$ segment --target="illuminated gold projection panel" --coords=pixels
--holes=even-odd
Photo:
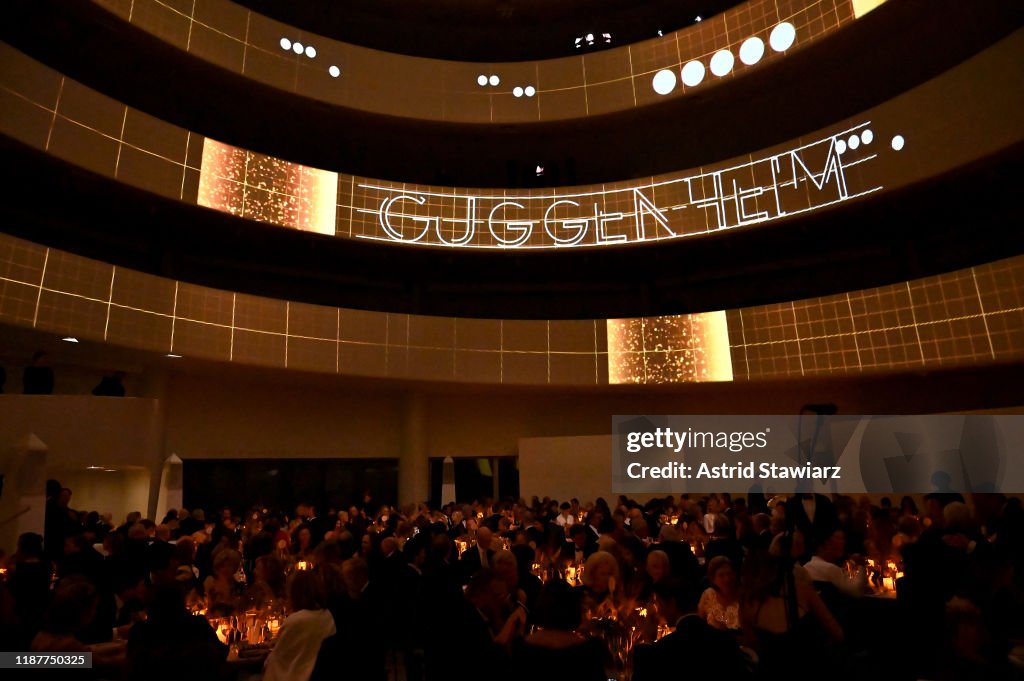
[[[724,311],[706,313],[633,319],[611,319],[607,321],[609,383],[661,383],[723,381],[733,381],[732,362],[730,352],[728,322]]]
[[[159,353],[302,371],[423,380],[492,383],[586,385],[756,379],[920,369],[1024,360],[1024,255],[920,280],[826,297],[712,313],[633,320],[513,320],[449,318],[361,311],[278,300],[209,288],[145,274],[0,234],[0,323]]]
[[[338,180],[337,173],[309,167],[231,146],[206,138],[204,142],[198,194],[198,204],[204,206],[262,222],[331,235],[335,234],[336,195]]]

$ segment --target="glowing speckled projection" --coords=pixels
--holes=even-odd
[[[198,204],[242,217],[301,230],[335,235],[336,204],[338,179],[337,173],[309,167],[224,144],[208,138],[204,141],[198,198]]]
[[[660,383],[732,381],[733,375],[727,319],[724,311],[630,319],[609,319],[607,324],[609,383]]]

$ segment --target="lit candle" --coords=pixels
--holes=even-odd
[[[299,561],[295,567],[299,570],[308,570],[308,565],[307,561]]]

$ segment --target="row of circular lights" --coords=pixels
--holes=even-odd
[[[317,55],[317,51],[313,45],[304,45],[298,41],[292,41],[286,37],[282,37],[279,42],[280,47],[286,51],[291,51],[300,56],[304,54],[311,59],[315,59]],[[334,78],[338,78],[341,74],[340,68],[336,65],[331,65],[328,69],[329,75]]]
[[[490,86],[497,87],[501,82],[500,76],[493,74],[488,77],[484,74],[480,74],[477,79],[478,85],[482,87]],[[530,84],[526,86],[518,86],[514,87],[512,93],[515,97],[519,98],[524,96],[529,97],[533,97],[536,93],[536,88]]]
[[[796,29],[790,22],[782,22],[774,27],[769,36],[769,45],[774,52],[784,52],[792,46],[796,38]],[[749,38],[742,43],[739,50],[740,61],[749,66],[758,63],[765,55],[765,45],[761,38],[755,36]],[[717,77],[723,77],[732,71],[735,64],[735,57],[729,49],[722,49],[712,55],[709,65],[711,73]],[[695,87],[703,81],[706,74],[705,65],[699,60],[691,60],[682,67],[680,74],[683,84],[688,87]],[[651,86],[658,95],[667,95],[675,89],[677,82],[676,72],[671,69],[664,69],[655,73]]]

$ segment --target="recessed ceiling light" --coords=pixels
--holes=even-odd
[[[660,95],[666,95],[673,91],[676,86],[677,81],[674,71],[667,69],[663,69],[656,73],[652,80],[652,86],[655,92]]]
[[[339,67],[335,65],[331,65],[328,70],[332,78],[337,78],[341,75],[341,71]]]
[[[169,353],[166,356],[166,357],[171,358],[182,358],[182,356],[177,354]]]
[[[747,65],[752,65],[758,62],[764,56],[764,43],[759,37],[751,37],[742,43],[739,53],[741,61]]]
[[[777,52],[782,52],[788,49],[795,42],[796,32],[795,27],[790,22],[782,22],[773,29],[769,37],[769,43],[773,50]]]
[[[726,75],[732,70],[734,63],[734,56],[728,49],[724,49],[715,53],[712,57],[710,63],[710,70],[716,76],[721,77]]]
[[[305,49],[306,56],[312,59],[316,57],[317,51],[313,46],[307,46]]]
[[[697,60],[692,60],[683,66],[681,73],[683,83],[688,87],[693,87],[699,84],[703,79],[705,75],[705,68],[702,62]]]
[[[62,338],[63,341],[71,343],[79,343],[79,340],[75,337],[71,336],[67,336],[67,337]]]
[[[296,54],[301,55],[304,50],[304,46],[299,42],[293,42],[292,49]]]
[[[531,97],[535,95],[536,91],[536,89],[532,86],[527,86],[524,91],[524,92],[527,97]]]
[[[101,470],[105,467],[99,466],[87,466],[86,470]]]
[[[117,469],[107,468],[106,469],[105,467],[104,472],[117,472]]]
[[[513,95],[518,98],[523,96],[524,92],[523,88],[520,86],[516,86],[513,90]]]
[[[291,40],[285,37],[282,37],[279,44],[283,50],[290,50],[292,46]]]
[[[489,79],[489,82],[491,86],[497,86],[500,84],[500,80],[499,76],[495,75],[491,75]]]

